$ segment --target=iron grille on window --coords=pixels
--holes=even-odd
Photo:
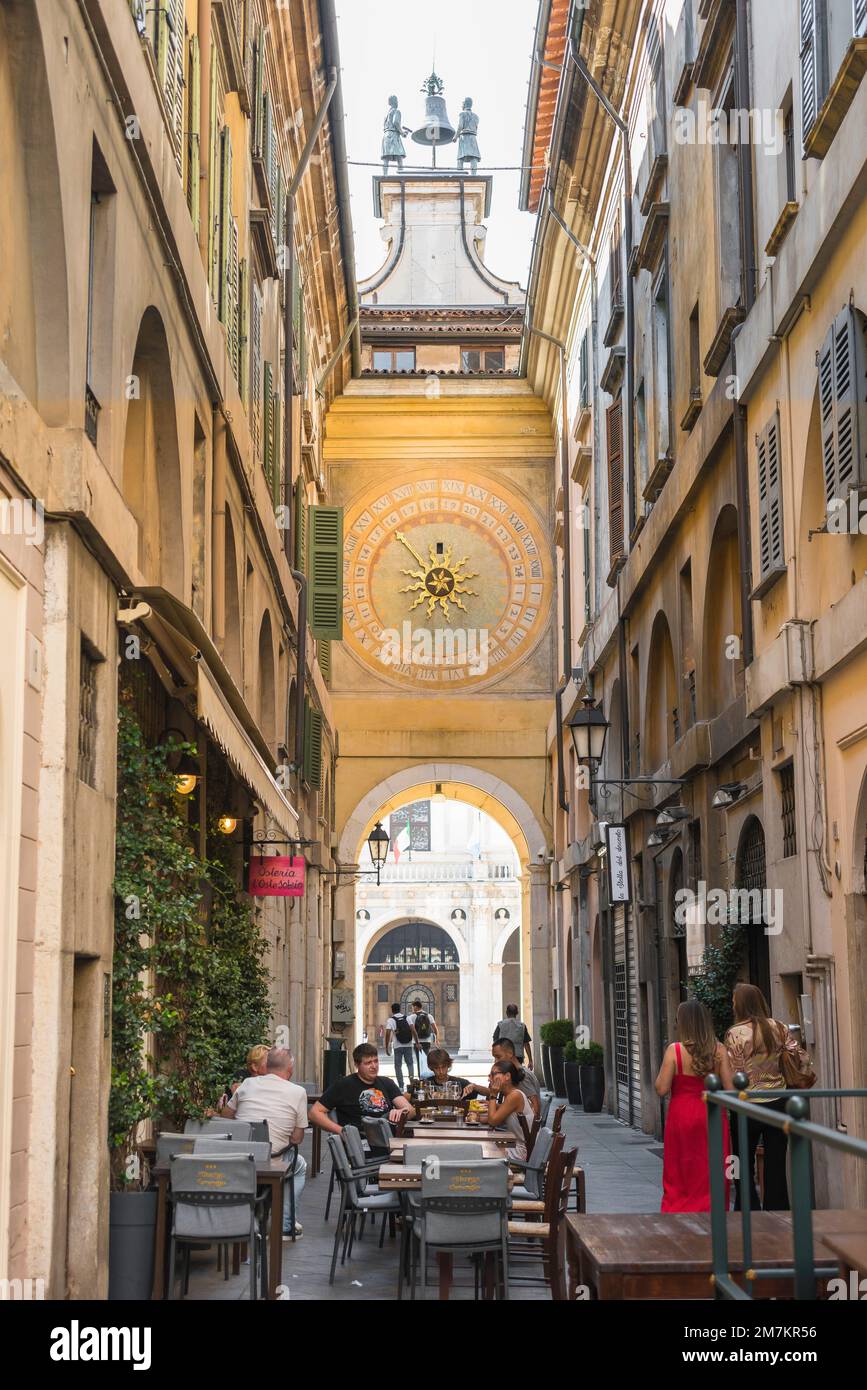
[[[762,891],[767,887],[765,841],[763,828],[758,820],[753,820],[745,834],[740,857],[739,871],[737,877],[737,888]],[[761,908],[757,914],[749,919],[756,924],[760,924],[765,920]]]
[[[97,724],[96,691],[96,673],[97,663],[82,645],[80,657],[79,704],[78,777],[93,788],[96,784],[96,746]]]
[[[618,1085],[629,1086],[629,1054],[627,1008],[626,962],[616,962],[615,967],[615,1062]]]
[[[795,808],[794,763],[789,763],[780,770],[780,786],[783,829],[783,857],[790,857],[797,854]]]

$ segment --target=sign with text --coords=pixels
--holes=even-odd
[[[255,856],[250,858],[248,881],[248,892],[251,896],[274,897],[300,897],[304,895],[306,862],[303,856]]]
[[[609,902],[614,903],[627,903],[631,901],[631,893],[627,831],[625,825],[609,824],[606,831],[607,846]]]

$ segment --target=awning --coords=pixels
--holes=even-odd
[[[298,834],[299,816],[275,783],[266,765],[254,748],[202,660],[197,667],[198,678],[197,695],[199,718],[207,727],[237,773],[258,800],[263,810],[289,838]]]

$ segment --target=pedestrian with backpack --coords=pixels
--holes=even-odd
[[[404,1090],[403,1073],[404,1063],[407,1067],[408,1081],[413,1079],[413,1054],[419,1042],[415,1030],[406,1014],[402,1013],[399,1001],[392,1005],[392,1015],[386,1022],[386,1051],[390,1056],[393,1048],[396,1081],[400,1089]]]
[[[413,1011],[408,1017],[408,1022],[415,1030],[417,1041],[415,1051],[419,1078],[421,1078],[422,1069],[419,1052],[423,1052],[427,1061],[428,1055],[433,1044],[438,1044],[438,1030],[434,1017],[423,1010],[423,1003],[421,999],[416,999],[411,1002]]]
[[[513,1043],[516,1060],[520,1067],[526,1066],[532,1069],[531,1037],[524,1023],[519,1017],[519,1010],[517,1004],[509,1004],[506,1008],[506,1017],[497,1023],[493,1036],[493,1043],[503,1040],[507,1040]]]

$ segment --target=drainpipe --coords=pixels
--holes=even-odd
[[[733,402],[733,425],[735,452],[736,494],[738,513],[738,550],[739,556],[741,609],[743,633],[743,660],[745,668],[752,663],[754,655],[753,625],[750,593],[752,589],[751,540],[746,412],[739,399],[740,392],[737,375],[736,342],[743,325],[738,323],[733,331],[730,345],[732,374],[735,384],[735,398]]]
[[[570,40],[570,55],[575,66],[596,96],[605,111],[616,126],[621,135],[624,185],[624,250],[627,286],[625,304],[626,332],[626,353],[624,387],[626,417],[625,440],[625,477],[630,534],[634,528],[637,520],[634,478],[634,282],[627,269],[633,246],[633,189],[631,155],[628,126],[622,115],[618,113],[587,67],[578,49],[574,30]]]

